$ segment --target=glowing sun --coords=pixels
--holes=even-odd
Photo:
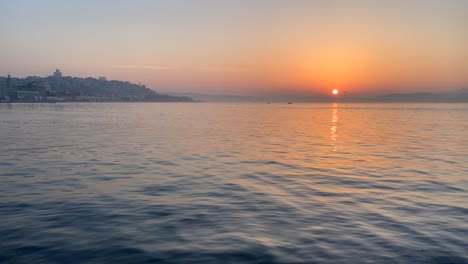
[[[337,89],[333,89],[332,93],[335,95],[337,95],[339,92],[339,90]]]

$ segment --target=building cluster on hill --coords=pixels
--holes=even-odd
[[[7,102],[101,102],[124,101],[132,101],[185,102],[189,102],[193,100],[188,97],[183,97],[163,95],[159,94],[143,85],[126,82],[112,80],[108,81],[105,77],[93,78],[82,78],[67,76],[62,76],[61,70],[57,69],[51,76],[45,77],[31,76],[24,78],[14,78],[9,75],[6,77],[0,77],[0,101]]]

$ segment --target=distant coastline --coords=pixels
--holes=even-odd
[[[468,89],[464,88],[445,92],[431,93],[427,92],[407,93],[396,93],[370,96],[358,95],[339,95],[335,96],[313,95],[294,96],[282,95],[254,96],[246,96],[223,94],[184,93],[166,92],[166,94],[173,96],[183,96],[193,98],[193,100],[204,102],[235,103],[247,102],[254,103],[285,103],[289,102],[298,103],[331,103],[335,102],[344,103],[468,103]]]
[[[427,92],[405,93],[397,93],[378,95],[353,95],[348,93],[348,95],[328,96],[319,95],[315,96],[292,96],[270,97],[266,100],[273,103],[278,102],[310,103],[324,103],[328,102],[347,103],[468,103],[468,89],[464,88],[445,92]]]
[[[114,80],[108,80],[104,77],[95,78],[91,77],[86,78],[67,76],[62,76],[61,71],[57,69],[52,75],[47,77],[29,76],[25,78],[5,77],[0,77],[0,103],[47,103],[70,102],[227,102],[238,103],[242,102],[261,103],[284,103],[288,102],[299,103],[325,103],[329,102],[352,103],[468,103],[468,87],[450,91],[433,93],[429,92],[401,93],[386,94],[370,96],[346,94],[346,93],[334,96],[314,95],[293,96],[283,95],[248,96],[224,94],[185,93],[167,92],[162,94],[150,89],[144,85]]]
[[[172,96],[158,93],[144,85],[114,80],[108,80],[104,77],[93,78],[91,77],[84,78],[67,76],[63,76],[58,68],[51,76],[44,77],[34,76],[29,76],[25,78],[16,78],[9,75],[6,77],[0,77],[0,102],[12,103],[69,102],[193,102],[192,98],[184,96]]]

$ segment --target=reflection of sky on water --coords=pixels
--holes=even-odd
[[[466,232],[467,192],[466,175],[468,160],[466,133],[468,106],[451,104],[318,104],[152,104],[130,103],[120,104],[96,103],[58,104],[0,104],[0,238],[0,261],[32,263],[155,263],[173,263],[172,258],[182,259],[182,263],[221,263],[231,258],[230,263],[362,263],[361,258],[373,263],[466,263]]]

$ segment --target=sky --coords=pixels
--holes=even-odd
[[[157,91],[235,94],[243,95],[286,94],[294,95],[327,94],[334,89],[345,90],[350,94],[377,94],[393,92],[449,91],[468,86],[468,1],[462,0],[345,0],[341,1],[327,0],[276,0],[222,0],[66,0],[0,0],[0,77],[9,73],[18,77],[51,75],[57,67],[67,76],[88,77],[104,76],[110,79],[142,83]]]

